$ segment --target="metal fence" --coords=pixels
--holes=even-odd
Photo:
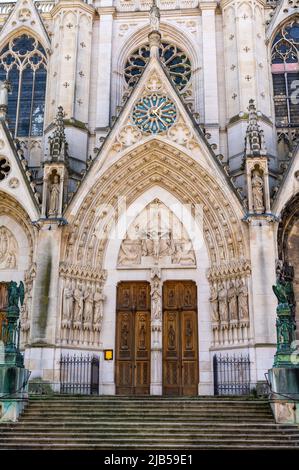
[[[249,355],[235,355],[231,356],[227,355],[214,355],[213,360],[214,386],[214,395],[250,395],[250,360]]]
[[[60,364],[60,393],[71,394],[94,395],[99,393],[99,358],[95,356],[82,354],[80,355],[61,355]]]

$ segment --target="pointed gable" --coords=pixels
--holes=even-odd
[[[217,179],[221,185],[226,185],[240,200],[239,195],[227,172],[226,167],[214,153],[213,146],[209,144],[205,135],[195,120],[192,114],[183,101],[165,66],[161,62],[157,53],[152,55],[141,77],[135,87],[131,92],[121,112],[92,163],[75,196],[70,206],[77,205],[100,174],[107,169],[125,154],[144,144],[149,144],[154,140],[164,142],[189,155]],[[149,120],[145,118],[151,114],[151,109],[158,114],[155,125],[149,127]],[[140,116],[141,110],[145,117],[144,122]]]
[[[0,191],[4,191],[18,201],[28,214],[31,220],[35,221],[39,219],[39,209],[38,196],[35,190],[34,184],[31,180],[31,175],[27,167],[27,161],[22,156],[21,152],[17,150],[16,146],[6,125],[2,120],[0,123]]]
[[[42,20],[33,0],[17,0],[16,4],[7,19],[1,31],[0,40],[10,36],[16,31],[21,29],[25,29],[29,32],[32,31],[32,35],[42,42],[45,47],[50,47],[50,41]]]

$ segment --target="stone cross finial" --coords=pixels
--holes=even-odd
[[[63,120],[64,116],[64,112],[62,106],[59,106],[57,114],[55,120],[55,129],[53,135],[48,138],[50,149],[49,147],[49,152],[50,160],[55,161],[66,161],[67,157],[67,144],[66,140],[64,122]]]
[[[253,98],[249,102],[249,108],[248,106],[249,113],[248,124],[246,132],[245,143],[246,144],[245,148],[245,152],[246,156],[263,156],[267,154],[267,151],[265,143],[264,132],[260,127],[258,123],[258,117],[256,108]]]

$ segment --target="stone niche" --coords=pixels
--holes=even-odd
[[[157,265],[165,267],[196,267],[196,260],[192,242],[187,232],[182,223],[174,213],[159,200],[155,200],[146,207],[135,219],[130,225],[120,248],[118,259],[118,268],[136,268],[140,267],[147,268]]]

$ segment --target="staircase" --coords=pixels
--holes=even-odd
[[[299,427],[295,426],[275,424],[268,400],[257,399],[202,397],[188,398],[136,397],[74,397],[54,396],[32,398],[17,424],[0,424],[0,450],[9,449],[26,449],[41,450],[54,449],[79,450],[107,449],[111,450],[130,449],[156,450],[163,449],[278,449],[299,449]]]

